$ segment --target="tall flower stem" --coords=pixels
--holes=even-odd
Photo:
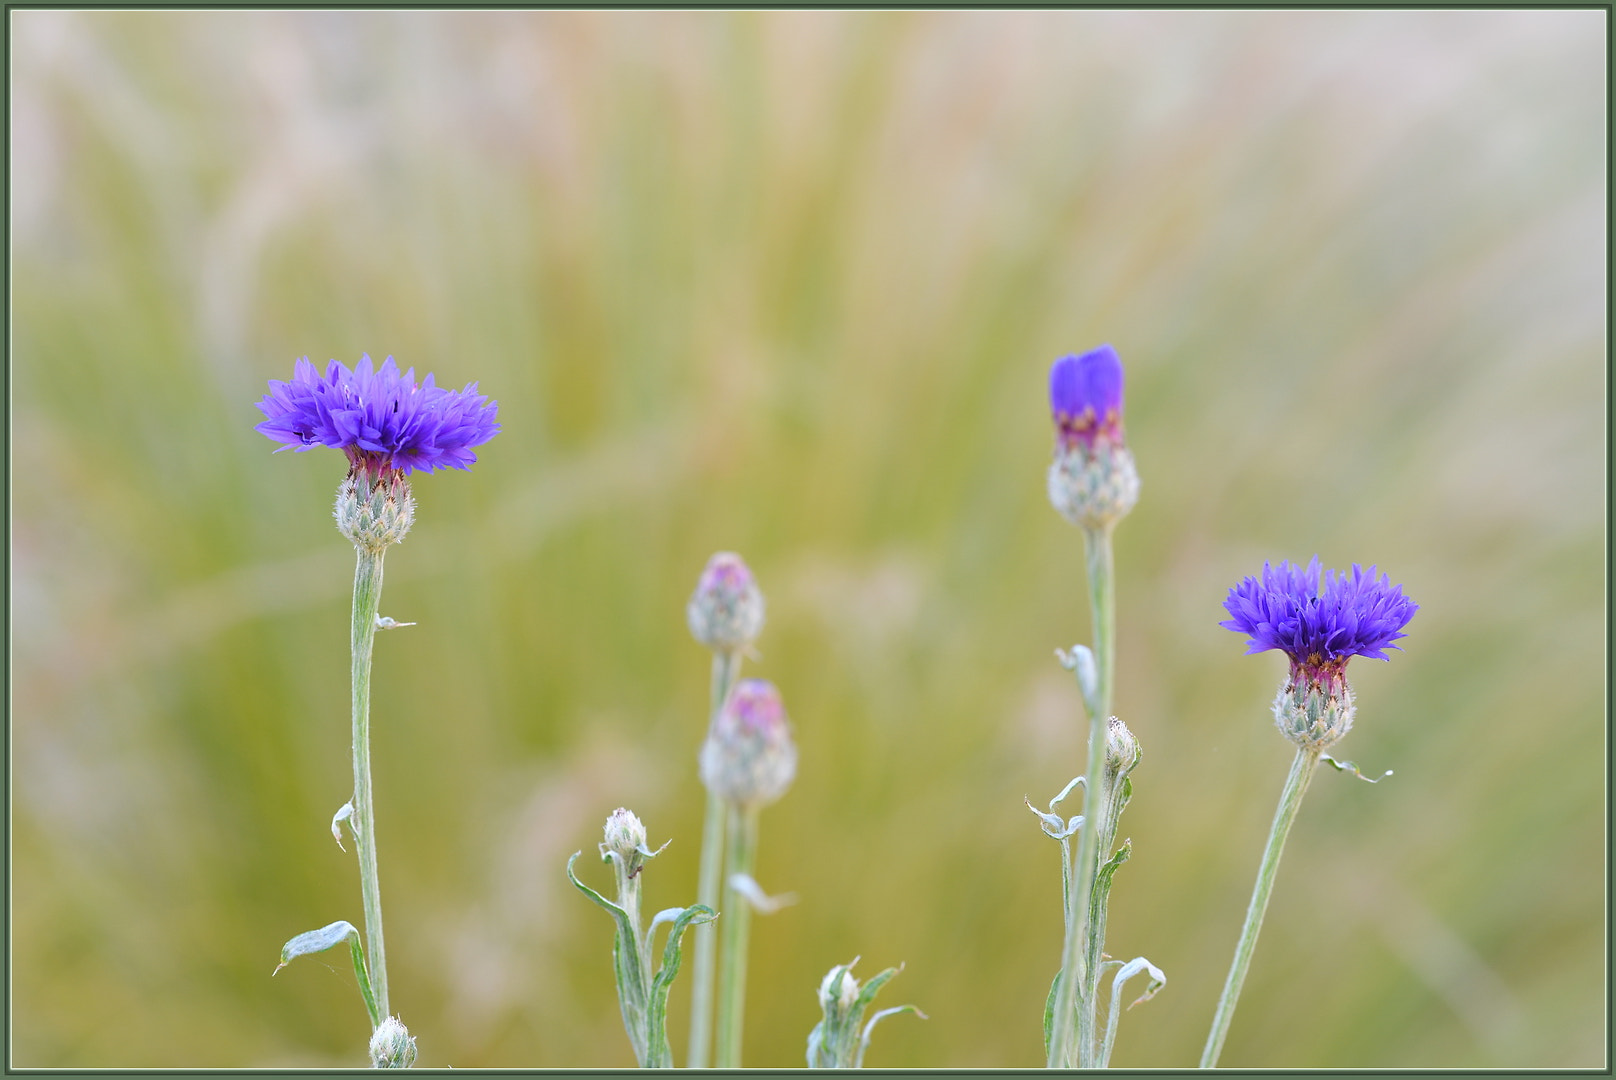
[[[712,925],[701,925],[694,928],[693,983],[687,1068],[702,1069],[707,1067],[712,1037],[712,1014],[717,937]],[[718,911],[723,862],[725,802],[718,794],[708,791],[699,874],[697,903]],[[722,707],[739,670],[740,656],[738,651],[721,649],[714,652],[712,671],[710,725]]]
[[[1085,695],[1090,720],[1084,790],[1084,823],[1079,832],[1072,884],[1067,896],[1066,934],[1063,947],[1061,977],[1056,997],[1048,1064],[1050,1068],[1092,1068],[1096,1042],[1095,1006],[1097,997],[1099,941],[1089,941],[1097,929],[1103,934],[1104,912],[1094,913],[1091,899],[1101,855],[1098,835],[1106,793],[1104,761],[1114,661],[1115,630],[1114,567],[1110,526],[1084,528],[1096,667],[1096,683],[1092,700]]]
[[[352,740],[354,783],[352,823],[360,869],[362,899],[371,983],[380,1017],[390,1017],[389,999],[375,841],[374,807],[369,748],[369,704],[373,646],[383,579],[383,548],[371,549],[356,546],[358,554],[353,597],[351,637],[352,665]]]
[[[1303,746],[1299,748],[1286,779],[1259,868],[1243,928],[1200,1062],[1199,1068],[1215,1067],[1228,1031],[1261,927],[1286,839],[1320,759],[1320,749]]]
[[[728,861],[722,912],[723,942],[719,976],[716,1047],[714,1067],[721,1069],[741,1067],[741,1057],[750,912],[747,900],[734,885],[736,875],[751,876],[756,847],[758,808],[729,804],[727,813]]]

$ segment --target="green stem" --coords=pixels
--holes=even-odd
[[[369,708],[373,645],[383,577],[383,549],[369,550],[359,547],[353,597],[351,639],[352,663],[352,740],[354,783],[352,826],[355,834],[360,873],[366,940],[372,985],[378,1013],[383,1020],[390,1015],[387,975],[378,877],[369,746]]]
[[[1105,798],[1104,759],[1114,657],[1114,573],[1110,528],[1084,529],[1097,683],[1093,700],[1085,700],[1090,716],[1084,790],[1084,823],[1079,833],[1072,888],[1068,894],[1066,930],[1062,956],[1062,978],[1057,991],[1048,1066],[1052,1068],[1092,1067],[1095,1050],[1095,1014],[1098,962],[1086,962],[1091,954],[1098,958],[1100,941],[1090,942],[1097,925],[1090,902],[1101,854],[1097,833]]]
[[[722,914],[723,949],[720,961],[715,1068],[740,1068],[744,1014],[748,938],[751,912],[747,900],[733,885],[736,875],[751,876],[756,845],[758,810],[730,804],[728,808],[729,853]]]
[[[702,1069],[707,1067],[711,1041],[715,959],[717,940],[715,927],[708,923],[694,927],[693,979],[690,1034],[687,1068]],[[699,874],[697,903],[718,911],[723,857],[725,803],[718,795],[708,792]],[[738,651],[721,650],[714,653],[712,670],[710,728],[726,699],[739,671],[740,655]]]
[[[1320,758],[1318,749],[1299,748],[1288,774],[1262,858],[1243,928],[1200,1062],[1199,1068],[1213,1068],[1217,1063],[1251,959],[1273,886],[1286,838]]]

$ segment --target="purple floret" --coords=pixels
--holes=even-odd
[[[1223,605],[1232,617],[1219,625],[1249,636],[1248,654],[1277,648],[1288,654],[1294,666],[1315,673],[1327,667],[1339,672],[1353,655],[1388,660],[1386,649],[1392,648],[1419,607],[1372,566],[1367,571],[1355,563],[1350,574],[1326,571],[1320,586],[1320,561],[1315,555],[1304,569],[1283,561],[1276,567],[1265,563],[1261,577],[1247,577],[1232,589]]]
[[[430,373],[417,387],[413,368],[401,375],[391,356],[375,371],[367,354],[352,371],[333,359],[322,376],[306,357],[297,361],[291,382],[269,381],[270,392],[257,406],[268,418],[255,426],[257,431],[300,452],[318,446],[343,450],[355,466],[425,472],[451,467],[465,469],[477,458],[472,448],[490,440],[502,429],[496,421],[497,403],[478,393],[475,381],[458,392],[439,388]]]
[[[1123,367],[1113,346],[1106,344],[1082,355],[1062,357],[1053,364],[1050,374],[1050,404],[1061,445],[1068,448],[1078,442],[1091,447],[1097,435],[1103,434],[1113,441],[1120,442],[1122,437],[1121,419],[1123,410]]]

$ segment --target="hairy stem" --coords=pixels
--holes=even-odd
[[[352,668],[352,743],[354,782],[352,826],[355,832],[370,975],[378,1013],[383,1020],[390,1015],[388,987],[377,862],[369,741],[369,708],[373,645],[383,579],[383,549],[369,550],[359,547],[353,595],[351,638]]]
[[[1319,750],[1300,747],[1288,773],[1261,862],[1242,931],[1200,1062],[1199,1068],[1215,1067],[1226,1037],[1262,923],[1287,835],[1296,817],[1303,797],[1319,762]]]
[[[723,945],[720,961],[715,1068],[741,1068],[748,938],[751,911],[747,900],[733,884],[737,875],[751,876],[756,845],[758,809],[729,805],[728,813],[729,852],[722,913]]]
[[[1095,1052],[1095,1012],[1100,940],[1091,941],[1097,928],[1103,934],[1103,910],[1096,920],[1091,903],[1099,862],[1105,855],[1099,843],[1100,823],[1105,797],[1104,759],[1114,660],[1114,571],[1110,528],[1085,529],[1085,538],[1097,685],[1092,701],[1086,701],[1090,712],[1084,791],[1084,823],[1079,832],[1071,889],[1068,894],[1066,930],[1062,956],[1062,978],[1057,991],[1048,1062],[1050,1068],[1092,1068]]]
[[[693,983],[687,1068],[702,1069],[707,1068],[712,1035],[712,1015],[717,938],[715,926],[705,924],[694,927]],[[725,803],[718,795],[708,792],[699,870],[697,903],[718,911],[723,859]],[[715,721],[734,683],[740,667],[739,651],[721,650],[714,653],[712,669],[710,725]]]

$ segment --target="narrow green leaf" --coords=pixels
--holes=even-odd
[[[1046,999],[1043,1022],[1044,1046],[1046,1060],[1049,1054],[1053,1033],[1054,1014],[1058,991],[1062,977],[1062,972],[1057,971]]]
[[[569,858],[566,869],[570,881],[582,892],[612,916],[616,924],[613,947],[613,968],[625,1030],[638,1061],[644,1068],[647,1054],[644,1035],[647,1010],[645,995],[646,982],[642,969],[636,929],[625,910],[579,880],[574,871],[574,864],[581,855],[581,850]]]
[[[371,1022],[373,1032],[380,1026],[385,1018],[382,1016],[373,991],[359,936],[357,933],[349,937],[350,954],[357,982]]]
[[[613,916],[623,922],[627,922],[627,914],[620,906],[608,900],[604,896],[580,881],[574,873],[573,866],[583,852],[579,851],[569,858],[566,869],[568,878],[578,889]]]
[[[861,1015],[863,1010],[870,1004],[883,985],[900,973],[902,967],[889,967],[871,978],[862,985],[853,1005],[851,1012],[857,1015]]]
[[[1115,873],[1131,856],[1131,839],[1125,839],[1122,845],[1100,868],[1096,876],[1092,903],[1103,904],[1108,896]]]
[[[713,922],[717,916],[711,908],[698,904],[686,908],[674,919],[663,953],[662,965],[653,981],[646,1014],[647,1051],[643,1068],[671,1068],[673,1064],[671,1051],[666,1030],[666,1008],[671,985],[682,964],[681,938],[690,926]]]
[[[348,941],[357,983],[374,1030],[382,1021],[370,981],[364,958],[360,932],[350,923],[340,920],[319,929],[297,935],[283,946],[279,962],[272,976],[299,956],[327,950],[343,942]]]

